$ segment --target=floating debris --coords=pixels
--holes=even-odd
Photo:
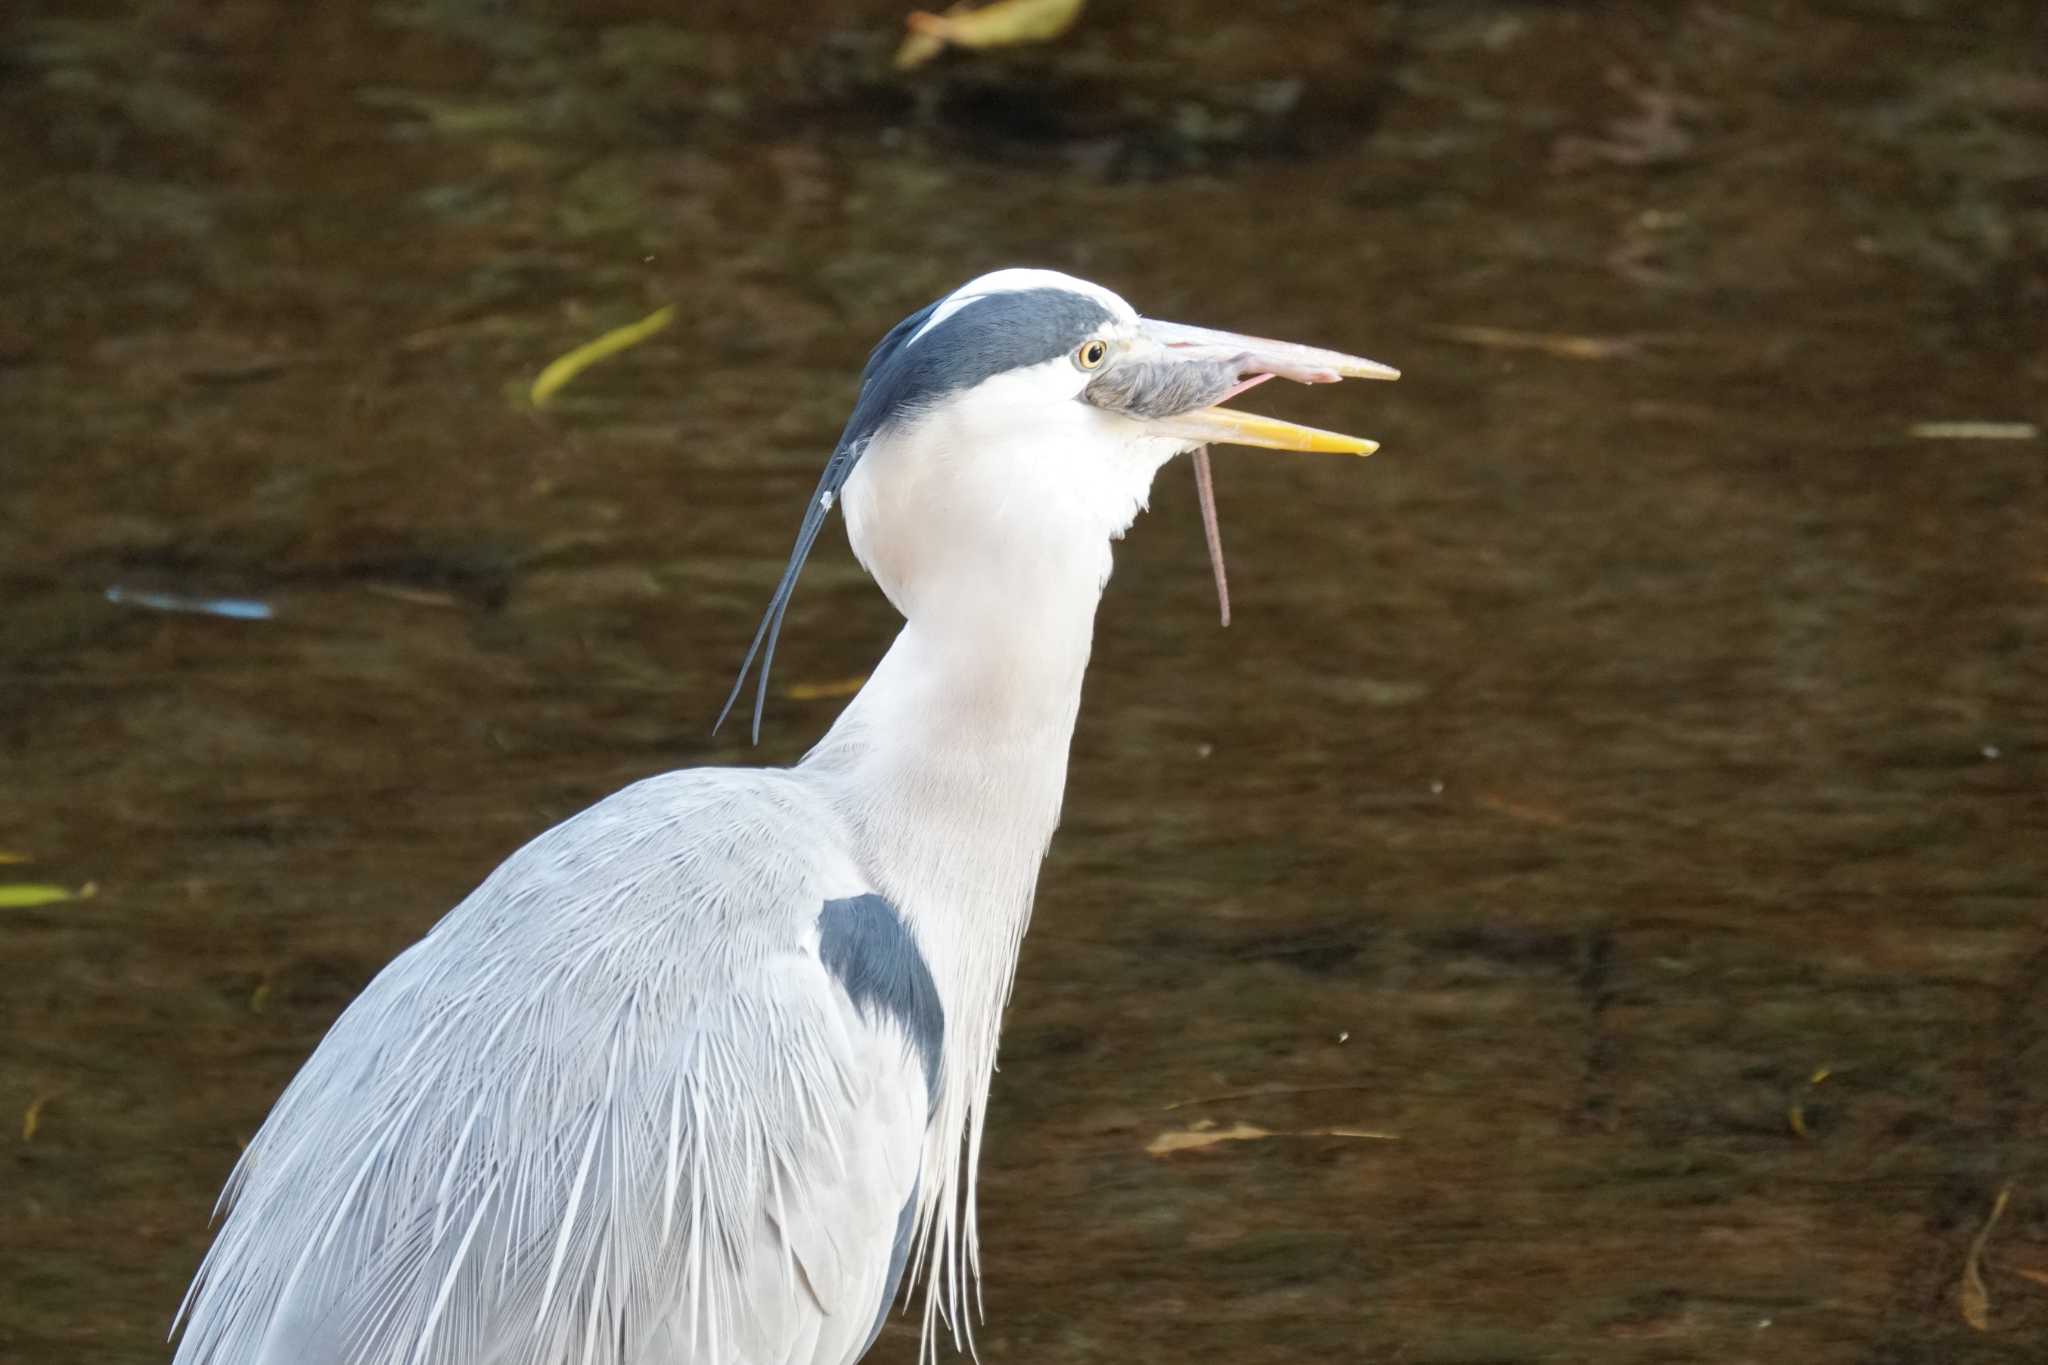
[[[1911,436],[1922,439],[1951,440],[2030,440],[2041,436],[2041,429],[2034,423],[2006,421],[1932,421],[1913,424],[1908,430]]]
[[[90,899],[97,894],[97,883],[89,882],[75,889],[58,885],[25,883],[0,884],[0,909],[23,909],[78,900]]]
[[[547,365],[533,383],[529,392],[530,401],[537,407],[545,405],[555,394],[584,370],[597,363],[639,344],[667,327],[674,318],[674,306],[665,306],[635,323],[614,329],[570,351]]]
[[[1997,1195],[1991,1211],[1983,1227],[1972,1240],[1966,1258],[1962,1282],[1959,1288],[1959,1307],[1962,1317],[1972,1328],[1981,1332],[1989,1331],[1991,1299],[1981,1271],[1983,1255],[1990,1236],[2006,1208],[2013,1186],[2009,1182]]]
[[[1807,1123],[1804,1103],[1795,1099],[1787,1109],[1787,1124],[1793,1134],[1803,1139],[1811,1139],[1813,1135]],[[1832,1067],[1820,1066],[1809,1077],[1808,1085],[1815,1088],[1829,1079],[1833,1072]]]
[[[135,589],[117,585],[105,589],[105,599],[111,603],[170,613],[199,614],[237,620],[272,620],[276,612],[270,604],[256,599],[200,596],[171,592]]]
[[[412,605],[448,609],[461,609],[464,605],[455,595],[446,592],[397,584],[377,583],[364,584],[364,590],[373,595]]]
[[[1488,348],[1535,351],[1564,358],[1586,360],[1607,360],[1632,356],[1642,348],[1638,339],[1601,337],[1530,331],[1479,325],[1441,325],[1427,329],[1446,338]]]
[[[942,15],[915,11],[904,20],[910,33],[896,54],[895,65],[898,70],[908,70],[930,61],[949,45],[977,49],[1045,42],[1063,35],[1078,19],[1086,0],[997,0],[978,9],[964,3],[955,4]]]
[[[1201,1149],[1227,1142],[1293,1137],[1335,1137],[1384,1141],[1399,1141],[1399,1135],[1379,1131],[1334,1127],[1292,1131],[1268,1130],[1240,1121],[1225,1129],[1203,1120],[1187,1129],[1165,1131],[1147,1144],[1146,1153],[1158,1157],[1184,1151]]]
[[[53,1094],[46,1092],[36,1096],[29,1104],[24,1112],[21,1130],[21,1139],[23,1143],[31,1143],[39,1130],[42,1114],[49,1100],[54,1098]]]

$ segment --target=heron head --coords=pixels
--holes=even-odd
[[[1155,471],[1174,456],[1211,443],[1364,455],[1375,443],[1221,406],[1246,390],[1275,377],[1306,383],[1398,378],[1398,371],[1369,360],[1311,347],[1142,317],[1123,298],[1094,283],[1043,269],[1005,269],[974,280],[897,323],[869,355],[855,407],[809,506],[792,557],[740,675],[765,643],[761,698],[778,625],[801,566],[832,507],[843,509],[855,553],[906,618],[960,604],[1057,591],[1071,583],[1097,591],[1109,573],[1109,541],[1121,535],[1144,507]]]

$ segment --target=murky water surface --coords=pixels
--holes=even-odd
[[[989,1361],[2023,1361],[2048,1353],[2048,443],[2018,427],[1958,437],[1925,422],[2048,423],[2048,31],[2031,3],[1097,5],[1057,48],[886,74],[899,7],[516,3],[14,5],[0,52],[0,310],[1,852],[0,883],[96,884],[92,900],[0,911],[0,1358],[24,1362],[154,1360],[237,1147],[352,993],[521,840],[628,780],[669,767],[796,756],[840,703],[778,697],[760,754],[706,734],[872,340],[902,313],[990,266],[1039,262],[1102,278],[1155,314],[1347,346],[1403,366],[1401,385],[1276,394],[1267,408],[1385,440],[1371,463],[1223,451],[1218,469],[1238,621],[1218,631],[1186,472],[1167,470],[1104,607],[1067,806],[1018,982],[983,1175]],[[795,599],[779,677],[814,686],[864,671],[893,623],[835,536]],[[552,356],[668,302],[676,323],[533,410],[519,393]],[[1276,1134],[1158,1157],[1147,1145],[1200,1122]],[[267,620],[165,611],[151,593],[264,603]],[[876,1357],[912,1359],[908,1325]]]

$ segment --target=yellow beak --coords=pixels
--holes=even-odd
[[[1163,433],[1203,443],[1226,444],[1283,450],[1368,455],[1379,449],[1374,441],[1220,406],[1199,409],[1170,418],[1155,421],[1152,425]]]

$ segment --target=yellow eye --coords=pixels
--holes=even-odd
[[[1077,349],[1073,358],[1077,367],[1085,371],[1091,371],[1100,367],[1106,358],[1108,347],[1107,343],[1099,338],[1087,342]]]

